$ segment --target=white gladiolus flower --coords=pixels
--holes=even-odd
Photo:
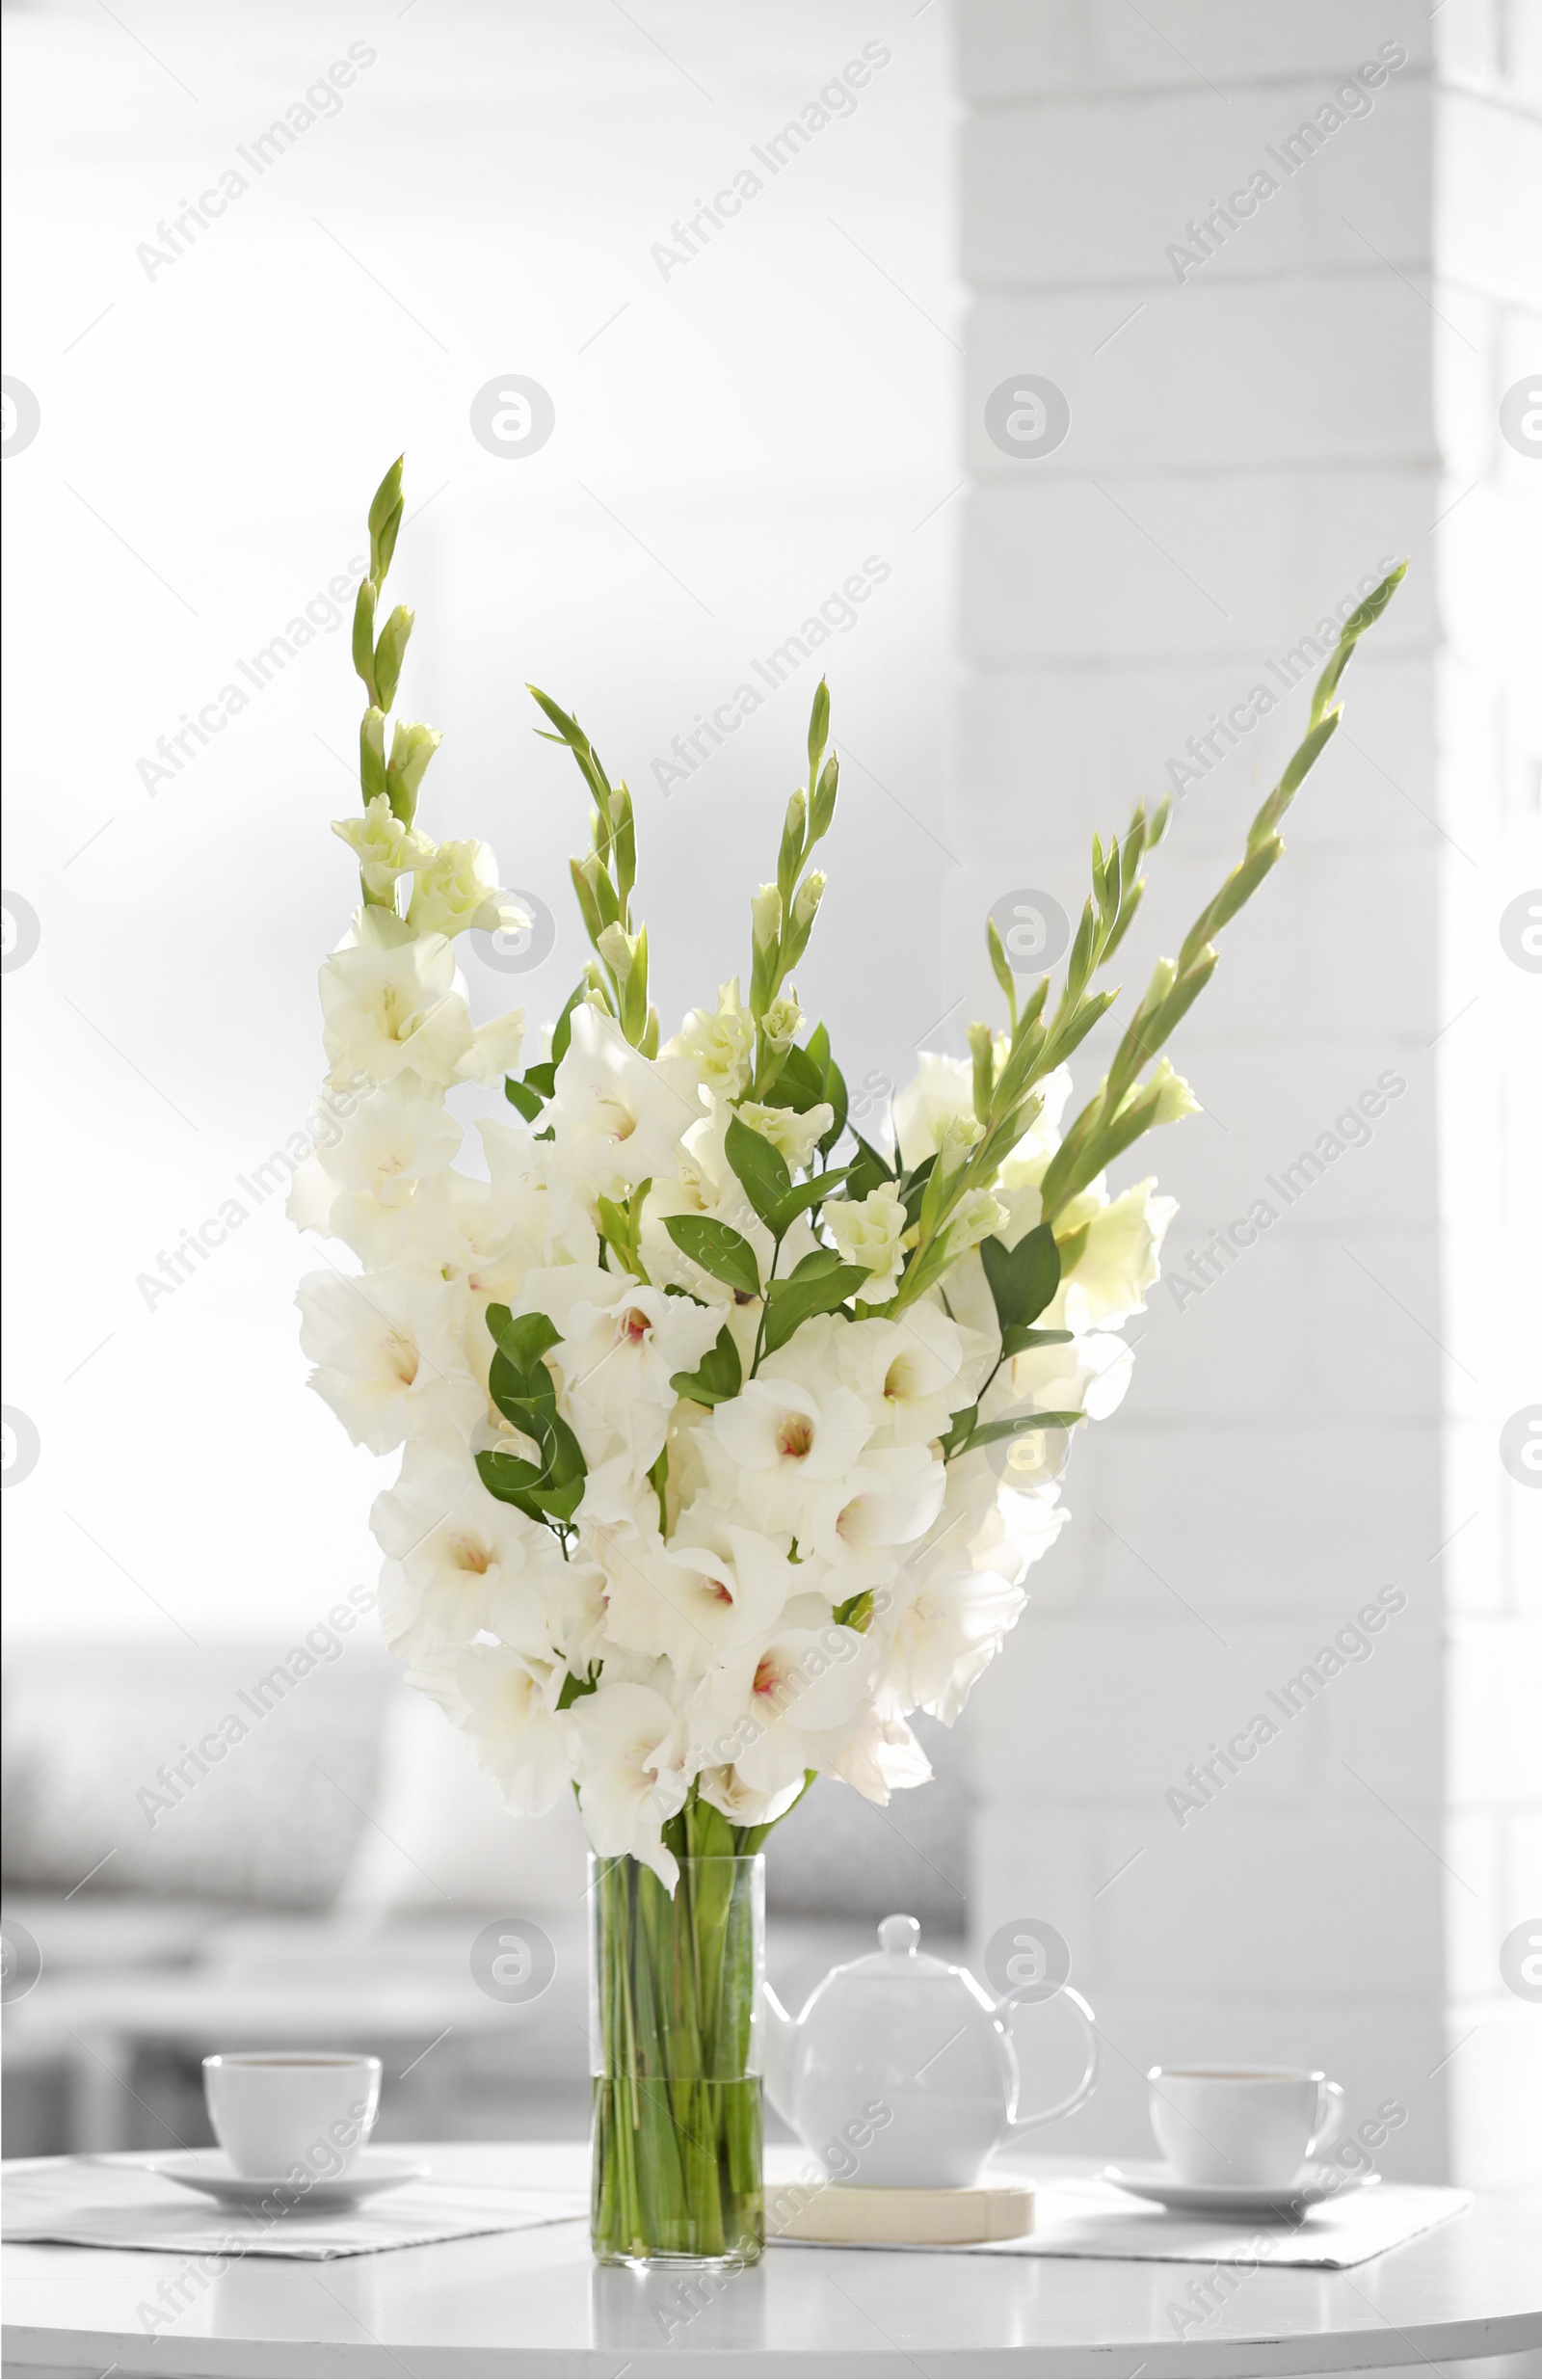
[[[473,1025],[454,938],[531,923],[481,841],[434,842],[378,796],[333,829],[358,859],[366,898],[320,976],[331,1091],[290,1189],[290,1217],[347,1244],[364,1270],[312,1275],[299,1294],[312,1379],[359,1447],[406,1457],[370,1514],[384,1557],[379,1607],[386,1641],[470,1743],[515,1812],[544,1811],[572,1783],[596,1853],[646,1862],[672,1892],[679,1871],[664,1832],[689,1803],[745,1830],[772,1826],[820,1773],[881,1805],[932,1773],[908,1720],[920,1709],[950,1725],[1026,1603],[1024,1577],[1064,1527],[1065,1432],[1042,1426],[1052,1410],[1100,1419],[1120,1403],[1132,1356],[1113,1327],[1144,1308],[1175,1205],[1147,1179],[1112,1198],[1101,1174],[1053,1217],[1063,1273],[1036,1325],[1066,1339],[1008,1359],[979,1244],[1038,1230],[1072,1084],[1063,1065],[1032,1089],[1014,1148],[988,1171],[971,1062],[929,1052],[891,1107],[896,1159],[908,1170],[933,1160],[948,1219],[930,1244],[925,1296],[889,1316],[916,1240],[897,1178],[806,1209],[777,1241],[727,1156],[735,1119],[806,1174],[837,1121],[831,1101],[802,1112],[776,1104],[779,1061],[813,1088],[800,1047],[810,1024],[785,972],[807,940],[825,884],[815,870],[785,902],[775,883],[753,896],[754,1015],[733,976],[651,1058],[626,1038],[610,998],[655,1041],[643,931],[612,918],[629,859],[629,810],[580,868],[613,996],[588,969],[546,1098],[528,1062],[549,1063],[552,1027],[528,1043],[521,1010]],[[815,1251],[862,1273],[856,1296],[779,1335],[801,1306],[766,1286]],[[478,1123],[486,1164],[459,1163],[463,1131],[445,1102],[464,1085],[498,1086],[524,1064],[518,1107]],[[556,1411],[559,1457],[512,1506],[487,1489],[475,1466],[489,1452],[540,1466]],[[1159,1058],[1130,1095],[1162,1122],[1191,1110],[1189,1087]],[[408,808],[439,736],[398,726],[391,782]],[[556,1334],[539,1358],[500,1355],[488,1316],[501,1307]],[[738,1388],[713,1404],[723,1369],[685,1391],[722,1341],[739,1356]],[[1024,1423],[1023,1436],[959,1454],[977,1407],[979,1424]],[[706,1225],[699,1263],[669,1236],[683,1217]],[[811,794],[796,794],[784,840],[811,833]],[[769,1058],[769,1098],[750,1099],[758,1053]],[[384,722],[369,713],[365,751],[384,759]],[[739,1270],[727,1231],[748,1244],[759,1280]],[[829,827],[828,790],[812,800],[818,837]],[[732,1291],[706,1267],[740,1271]]]
[[[793,1168],[807,1167],[819,1141],[829,1132],[835,1120],[834,1108],[827,1103],[820,1103],[804,1112],[744,1101],[737,1110],[738,1118],[776,1147]]]
[[[517,1068],[525,1035],[525,1015],[522,1009],[509,1011],[474,1030],[470,1048],[459,1062],[457,1078],[494,1086]]]
[[[603,1858],[632,1857],[649,1864],[672,1892],[678,1878],[678,1863],[662,1843],[662,1827],[682,1805],[689,1784],[678,1762],[678,1722],[664,1695],[641,1683],[602,1681],[597,1691],[574,1701],[567,1717],[577,1745],[580,1809],[593,1849]]]
[[[902,1242],[908,1226],[903,1201],[892,1185],[885,1183],[860,1201],[832,1200],[822,1210],[843,1261],[867,1266],[871,1278],[861,1295],[869,1303],[881,1302],[892,1295],[897,1286],[902,1258]]]
[[[611,1273],[601,1298],[585,1298],[572,1306],[561,1345],[552,1353],[564,1376],[569,1413],[582,1440],[599,1446],[610,1432],[629,1450],[637,1476],[647,1472],[661,1452],[677,1394],[671,1384],[674,1374],[693,1373],[719,1337],[727,1308],[703,1306]]]
[[[748,1082],[754,1042],[754,1024],[741,1003],[737,976],[721,986],[716,1012],[698,1008],[690,1013],[680,1033],[667,1046],[664,1055],[681,1055],[690,1061],[705,1091],[731,1102],[739,1096]]]
[[[442,1279],[420,1268],[403,1267],[354,1278],[332,1273],[311,1274],[302,1282],[297,1299],[303,1314],[301,1347],[316,1365],[310,1383],[332,1405],[356,1444],[385,1455],[408,1440],[462,1440],[483,1410],[483,1395],[468,1371]]]
[[[886,1805],[894,1791],[914,1789],[931,1780],[934,1772],[922,1747],[902,1717],[879,1708],[869,1712],[831,1763],[830,1774],[839,1777],[874,1805]]]
[[[875,1650],[855,1631],[833,1623],[821,1628],[785,1628],[762,1646],[738,1652],[705,1676],[690,1707],[687,1729],[695,1761],[716,1767],[732,1765],[748,1789],[774,1796],[787,1788],[808,1767],[821,1765],[811,1751],[824,1752],[850,1726],[869,1690]]]
[[[891,1633],[878,1686],[880,1705],[898,1713],[922,1708],[951,1725],[961,1711],[974,1683],[994,1658],[1026,1602],[1024,1592],[994,1572],[946,1566],[923,1582],[904,1607]]]
[[[1067,1344],[1031,1350],[1010,1360],[982,1403],[982,1418],[993,1418],[1005,1409],[1083,1411],[1093,1419],[1104,1418],[1117,1408],[1129,1387],[1133,1354],[1127,1343],[1111,1332],[1089,1332]]]
[[[392,812],[388,795],[382,791],[367,802],[362,815],[332,822],[332,832],[347,843],[359,859],[363,886],[371,901],[390,907],[399,876],[427,866],[435,856],[434,841],[413,827],[404,824]]]
[[[947,1490],[941,1513],[923,1545],[911,1554],[904,1567],[911,1586],[954,1569],[992,1570],[1009,1585],[1019,1584],[1028,1568],[1051,1543],[1068,1515],[1058,1505],[1059,1487],[1053,1480],[1023,1493],[1005,1488],[981,1449],[947,1465]],[[875,1598],[873,1634],[886,1636],[893,1631],[907,1591],[903,1585],[891,1593],[882,1590]]]
[[[408,1461],[396,1485],[376,1497],[370,1526],[388,1560],[381,1592],[382,1628],[391,1650],[419,1656],[446,1649],[489,1632],[522,1654],[552,1660],[552,1601],[561,1592],[564,1563],[550,1534],[489,1493],[469,1462],[436,1461],[431,1457]]]
[[[920,1300],[893,1317],[865,1319],[847,1326],[833,1325],[828,1359],[866,1403],[875,1420],[875,1443],[906,1445],[925,1442],[945,1432],[952,1413],[971,1403],[970,1383],[990,1368],[986,1346],[974,1333],[967,1334],[939,1308]]]
[[[805,1786],[801,1777],[772,1795],[750,1788],[732,1765],[704,1769],[699,1773],[698,1785],[702,1798],[737,1827],[755,1827],[774,1824],[799,1798]]]
[[[539,1815],[550,1808],[571,1778],[571,1739],[554,1706],[564,1672],[559,1665],[542,1665],[503,1646],[478,1644],[418,1663],[407,1672],[407,1682],[438,1702],[450,1720],[469,1736],[481,1764],[497,1778],[507,1805],[515,1815]]]
[[[918,1543],[937,1519],[946,1489],[946,1469],[925,1445],[904,1445],[885,1448],[869,1447],[852,1472],[821,1492],[811,1503],[800,1547],[806,1563],[815,1557],[822,1566],[819,1586],[835,1605],[892,1578],[899,1565],[899,1550]]]
[[[1145,1294],[1159,1276],[1159,1247],[1179,1203],[1171,1197],[1155,1195],[1156,1177],[1148,1177],[1091,1215],[1083,1252],[1064,1285],[1065,1326],[1079,1333],[1103,1325],[1118,1325],[1133,1313],[1145,1311]]]
[[[985,1238],[997,1234],[1007,1219],[1007,1213],[992,1192],[984,1189],[969,1193],[957,1206],[948,1225],[948,1247],[951,1255],[961,1255],[976,1246]]]
[[[449,938],[473,927],[492,932],[531,926],[532,916],[517,896],[499,889],[497,861],[490,846],[476,839],[441,842],[418,869],[408,913],[409,923],[419,934],[441,934]]]
[[[444,1174],[462,1144],[461,1127],[438,1101],[423,1096],[413,1076],[405,1076],[372,1092],[354,1110],[334,1142],[317,1153],[303,1184],[298,1177],[288,1207],[292,1220],[304,1210],[317,1230],[343,1240],[367,1265],[387,1265],[407,1255],[415,1222],[411,1209],[422,1184]],[[320,1171],[326,1187],[312,1179],[311,1167]]]
[[[325,1042],[334,1084],[360,1074],[382,1084],[412,1069],[427,1085],[438,1086],[452,1081],[473,1039],[465,1000],[457,988],[451,945],[440,935],[416,936],[387,910],[368,907],[358,914],[359,942],[332,954],[322,966],[320,979]]]
[[[696,1514],[685,1518],[668,1548],[630,1559],[616,1545],[604,1564],[607,1576],[606,1634],[613,1643],[642,1653],[664,1653],[682,1681],[696,1676],[753,1641],[762,1644],[779,1618],[798,1573],[776,1545],[759,1534],[730,1523],[701,1529]]]
[[[773,1052],[781,1054],[791,1046],[804,1023],[804,1013],[795,992],[790,991],[780,995],[769,1003],[761,1022],[766,1040]]]
[[[798,1530],[813,1497],[831,1482],[848,1474],[872,1431],[873,1421],[864,1402],[849,1389],[832,1382],[817,1395],[793,1378],[760,1377],[747,1382],[737,1398],[717,1406],[701,1432],[739,1473],[737,1500],[753,1524],[768,1532]]]
[[[893,1100],[892,1118],[899,1154],[906,1167],[913,1167],[939,1152],[944,1124],[955,1127],[947,1141],[954,1150],[970,1146],[980,1134],[973,1108],[972,1069],[970,1062],[923,1052],[916,1079]]]
[[[545,1111],[559,1157],[589,1189],[617,1198],[644,1180],[656,1180],[676,1173],[681,1135],[702,1117],[701,1101],[688,1059],[646,1059],[627,1043],[614,1018],[582,1003],[572,1014],[572,1040],[556,1073],[555,1095]]]

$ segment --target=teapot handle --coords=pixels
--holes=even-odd
[[[1071,1986],[1063,1986],[1059,1995],[1072,2003],[1083,2027],[1087,2046],[1086,2063],[1080,2079],[1070,2094],[1047,2110],[1024,2118],[1016,2112],[1021,2091],[1021,2069],[1019,2090],[1003,2141],[1037,2128],[1069,2115],[1084,2103],[1096,2086],[1099,2069],[1099,2043],[1094,2014],[1084,1997]],[[997,2015],[1004,2015],[1012,2004],[1010,1994],[997,2003]]]

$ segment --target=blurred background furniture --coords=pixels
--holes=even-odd
[[[540,1821],[514,1821],[437,1710],[405,1689],[366,1620],[359,1635],[253,1715],[275,1665],[272,1645],[16,1647],[6,1668],[5,1915],[26,1926],[42,1953],[40,1980],[6,2011],[5,2154],[199,2146],[209,2140],[199,2062],[212,2048],[344,2046],[380,2054],[386,2072],[379,2139],[576,2137],[588,2123],[585,1845],[571,1804]],[[834,1962],[870,1949],[875,1920],[898,1907],[921,1916],[929,1942],[961,1951],[967,1798],[956,1745],[931,1729],[944,1775],[932,1790],[884,1813],[829,1785],[773,1839],[768,1890],[771,1977],[795,2007]],[[494,1917],[535,1920],[556,1949],[556,1979],[538,2001],[510,2004],[488,1996],[472,1979],[470,1945]],[[169,1806],[165,1770],[228,1715],[246,1713],[252,1730]]]

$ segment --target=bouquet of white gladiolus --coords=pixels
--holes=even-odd
[[[594,954],[535,1061],[519,1071],[523,1015],[472,1023],[455,938],[522,922],[485,843],[433,841],[417,824],[419,787],[439,735],[402,721],[386,734],[412,615],[376,616],[402,513],[399,463],[375,496],[353,652],[364,687],[360,813],[333,829],[359,859],[362,902],[320,977],[331,1081],[370,1087],[295,1189],[295,1219],[351,1248],[361,1269],[312,1275],[300,1296],[314,1382],[357,1443],[404,1460],[371,1515],[386,1559],[380,1606],[387,1641],[472,1744],[515,1811],[537,1812],[572,1785],[596,1853],[645,1866],[673,1892],[682,1860],[745,1858],[821,1774],[881,1804],[931,1773],[909,1721],[918,1709],[951,1724],[1024,1606],[1024,1576],[1067,1520],[1057,1483],[1072,1433],[1119,1404],[1131,1361],[1118,1327],[1142,1308],[1173,1206],[1148,1178],[1112,1196],[1105,1170],[1147,1131],[1196,1105],[1159,1051],[1217,963],[1212,940],[1281,855],[1277,821],[1339,721],[1330,701],[1355,642],[1388,603],[1400,570],[1353,614],[1315,694],[1305,740],[1253,825],[1243,859],[1152,981],[1093,1096],[1065,1123],[1071,1056],[1118,994],[1098,984],[1135,915],[1168,805],[1092,850],[1092,888],[1057,991],[1047,976],[1024,1003],[993,925],[987,935],[1007,1021],[970,1028],[968,1061],[929,1055],[893,1108],[893,1146],[854,1131],[841,1068],[796,989],[826,881],[811,862],[837,816],[824,684],[809,723],[807,786],[789,800],[774,876],[752,896],[748,967],[664,1041],[649,992],[649,934],[635,917],[635,814],[574,719],[534,688],[551,738],[572,750],[591,799],[590,846],[571,873]],[[510,1120],[478,1123],[484,1168],[465,1171],[447,1095],[464,1080],[505,1084]],[[617,2212],[618,2239],[653,2238],[645,2195]]]

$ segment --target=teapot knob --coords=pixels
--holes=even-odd
[[[906,1914],[891,1914],[881,1922],[878,1929],[878,1939],[882,1950],[888,1953],[915,1953],[918,1943],[920,1929],[917,1919]]]

